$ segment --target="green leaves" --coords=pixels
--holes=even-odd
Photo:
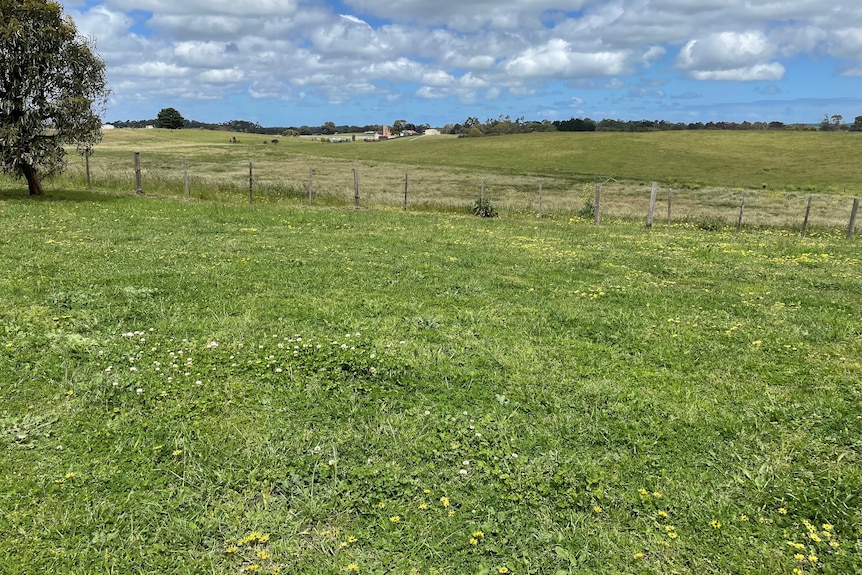
[[[1,0],[0,5],[0,38],[4,39],[0,47],[0,166],[4,172],[27,178],[31,194],[41,193],[39,177],[60,171],[64,168],[65,143],[73,143],[90,148],[101,140],[101,120],[99,116],[107,94],[104,64],[94,52],[90,40],[79,36],[71,18],[62,16],[62,8],[58,3],[41,0]]]

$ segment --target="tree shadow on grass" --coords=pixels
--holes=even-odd
[[[134,195],[133,193],[123,194],[112,192],[89,192],[85,190],[51,189],[46,189],[43,196],[30,196],[26,185],[21,186],[0,184],[0,202],[13,201],[58,202],[108,202],[120,200]]]

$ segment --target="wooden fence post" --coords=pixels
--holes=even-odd
[[[647,228],[651,228],[653,223],[654,211],[657,198],[658,186],[657,182],[653,182],[652,184],[649,203],[647,217]]]
[[[358,169],[354,168],[353,170],[354,182],[354,195],[355,207],[359,208],[360,204],[360,197],[359,176]]]
[[[855,197],[853,203],[851,213],[850,220],[847,233],[847,238],[848,240],[852,239],[855,231],[857,215],[860,201],[859,197]]]
[[[668,188],[667,209],[667,222],[669,226],[671,224],[672,208],[672,189]]]
[[[594,222],[596,226],[600,225],[601,196],[601,184],[596,184],[595,188],[594,211]]]
[[[85,159],[86,181],[87,191],[91,193],[91,178],[90,163],[89,159],[92,152],[91,150],[87,149],[84,154]]]
[[[183,169],[184,185],[185,197],[188,198],[190,197],[190,189],[189,184],[188,171],[187,158],[183,157]]]
[[[812,203],[812,196],[809,196],[807,200],[807,204],[803,221],[801,233],[801,238],[806,236],[809,219]]]
[[[140,152],[134,152],[134,164],[136,184],[136,194],[140,195],[144,195],[144,192],[142,184],[142,177],[140,159]]]
[[[746,200],[746,194],[743,192],[740,208],[739,214],[738,218],[736,231],[739,232],[741,231]]]
[[[539,186],[538,198],[539,204],[539,218],[543,218],[543,190],[542,183],[540,183]]]
[[[405,212],[407,210],[408,194],[408,174],[405,174],[404,187],[404,191],[403,208]]]
[[[253,205],[253,164],[250,160],[249,165],[249,203]]]

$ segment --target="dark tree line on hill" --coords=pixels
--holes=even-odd
[[[507,115],[501,115],[496,118],[489,118],[483,122],[475,117],[469,117],[463,123],[447,124],[440,129],[441,133],[458,135],[464,137],[474,137],[555,131],[568,132],[641,132],[683,130],[783,130],[862,131],[862,116],[857,116],[853,124],[843,123],[843,117],[839,115],[825,116],[821,124],[785,124],[779,121],[763,122],[699,122],[689,123],[660,120],[635,120],[572,118],[568,120],[538,121],[525,120],[523,116],[514,119]],[[339,133],[356,133],[379,132],[383,129],[381,125],[337,125],[333,122],[327,122],[320,126],[265,127],[256,122],[233,120],[221,123],[208,123],[185,119],[178,115],[182,121],[182,128],[216,130],[255,134],[292,136],[307,135],[331,135]],[[164,124],[158,119],[123,121],[110,122],[117,128],[142,128]],[[431,127],[427,124],[413,124],[401,119],[392,123],[392,132],[412,131],[421,132]]]

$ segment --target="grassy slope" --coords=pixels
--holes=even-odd
[[[851,133],[751,131],[710,131],[635,133],[555,133],[497,137],[455,139],[448,137],[409,138],[372,144],[361,142],[327,145],[305,140],[281,138],[278,146],[263,147],[266,136],[239,135],[242,146],[228,146],[229,134],[220,132],[120,130],[108,133],[99,154],[128,153],[135,149],[166,154],[175,160],[179,153],[200,154],[199,145],[219,144],[218,148],[208,147],[204,155],[217,161],[227,155],[252,159],[285,153],[350,160],[403,163],[408,165],[446,167],[513,174],[545,175],[590,181],[596,174],[624,180],[698,183],[702,185],[760,188],[765,184],[770,188],[815,188],[857,192],[862,188],[862,166],[855,161],[860,135]]]
[[[862,277],[856,243],[835,238],[801,239],[780,233],[722,234],[674,228],[649,233],[637,226],[508,220],[486,221],[454,216],[249,207],[69,194],[68,200],[0,202],[0,323],[0,503],[6,573],[58,572],[235,573],[256,565],[264,572],[337,573],[356,567],[362,572],[557,573],[578,570],[613,573],[787,573],[801,564],[806,572],[851,573],[860,551],[860,451],[862,351],[858,322]],[[788,542],[806,546],[800,563]]]

